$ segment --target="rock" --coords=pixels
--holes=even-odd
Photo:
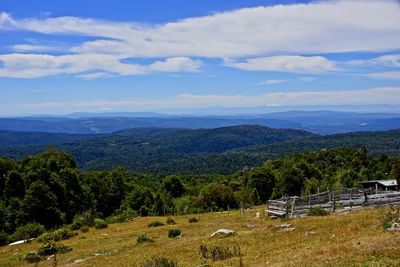
[[[285,224],[278,225],[275,227],[284,228],[288,228],[292,225],[291,224],[283,223]]]
[[[233,230],[228,229],[224,229],[222,228],[211,234],[211,237],[226,236],[235,234],[235,231]]]
[[[54,258],[54,255],[52,255],[48,257],[47,260],[50,260]]]
[[[313,231],[307,232],[309,231],[305,232],[305,236],[307,237],[307,236],[316,234],[317,233]]]
[[[253,224],[247,224],[246,227],[252,229],[250,228],[254,228],[257,226]]]
[[[27,240],[20,240],[9,244],[9,246],[12,246],[22,244],[28,242],[29,242],[35,239],[36,238],[31,238]]]
[[[400,223],[399,223],[393,222],[395,223],[392,223],[391,227],[388,228],[387,231],[400,231]]]
[[[289,228],[285,228],[281,229],[281,231],[286,232],[290,232],[296,229],[296,227],[287,227]]]

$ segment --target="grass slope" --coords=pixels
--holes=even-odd
[[[400,266],[400,232],[395,233],[385,232],[379,224],[380,209],[365,209],[342,215],[332,215],[324,217],[310,217],[286,221],[296,228],[290,232],[282,231],[279,225],[284,223],[280,220],[266,220],[262,218],[255,218],[255,209],[241,216],[238,211],[227,213],[199,214],[200,222],[190,224],[186,216],[175,216],[176,225],[148,228],[147,224],[158,219],[165,223],[166,217],[148,217],[136,218],[129,222],[110,225],[107,229],[99,230],[92,229],[87,233],[82,233],[62,243],[73,248],[72,252],[57,256],[59,266],[140,266],[146,260],[156,255],[161,255],[178,262],[179,266],[196,266],[207,263],[211,266],[235,266],[239,264],[239,258],[235,257],[220,261],[207,260],[200,257],[198,251],[200,244],[224,246],[232,246],[237,244],[241,247],[243,266]],[[11,247],[5,246],[0,248],[0,266],[29,266],[19,259],[28,252],[37,248],[41,245],[34,241],[30,243]],[[233,236],[220,238],[210,238],[210,234],[220,228],[236,229],[237,234]],[[183,237],[172,239],[167,237],[168,229],[179,227],[182,231]],[[136,239],[140,233],[146,233],[152,237],[155,242],[137,244]],[[44,261],[38,266],[52,266],[52,261]],[[255,228],[247,228],[246,224],[254,224]],[[262,207],[257,208],[261,211]]]

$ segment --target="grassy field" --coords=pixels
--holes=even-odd
[[[173,217],[177,224],[150,228],[146,225],[156,220],[166,223],[166,217],[138,217],[129,222],[109,225],[107,229],[97,230],[91,227],[89,233],[82,233],[61,243],[71,247],[73,251],[66,254],[57,255],[58,266],[141,266],[145,261],[153,256],[164,256],[177,262],[179,266],[196,266],[208,264],[207,266],[239,266],[240,261],[246,266],[400,266],[400,232],[385,232],[380,224],[379,216],[383,210],[371,208],[372,209],[359,210],[340,215],[331,215],[323,217],[308,217],[285,221],[256,218],[255,214],[257,210],[248,211],[242,216],[237,210],[229,213],[213,213],[196,215],[200,220],[196,223],[188,223],[188,216],[179,216]],[[0,266],[34,266],[19,259],[28,252],[36,249],[42,245],[35,241],[28,244],[0,247]],[[202,243],[208,246],[226,246],[231,248],[235,245],[240,247],[242,257],[235,256],[228,259],[215,261],[199,257],[199,248]],[[234,236],[210,238],[210,234],[221,228],[233,229],[237,232]],[[145,233],[151,236],[155,242],[137,244],[137,235]],[[170,228],[180,228],[182,232],[182,238],[168,238],[167,233]],[[293,231],[286,231],[279,226],[284,223],[290,223]],[[52,266],[53,260],[42,261],[38,266]],[[263,207],[258,207],[258,211],[262,211]]]

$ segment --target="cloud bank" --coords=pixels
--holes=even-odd
[[[163,24],[151,25],[134,22],[119,22],[77,17],[31,18],[17,19],[4,12],[0,14],[0,31],[25,31],[54,36],[88,36],[91,40],[71,45],[62,55],[54,54],[43,45],[22,43],[13,45],[14,53],[0,55],[0,61],[4,64],[0,69],[0,77],[33,78],[62,74],[71,74],[81,77],[92,78],[119,75],[135,75],[154,72],[188,72],[198,71],[203,64],[200,58],[219,58],[229,67],[251,71],[277,71],[301,73],[323,73],[335,70],[335,63],[317,54],[352,52],[381,52],[398,50],[400,41],[400,29],[399,25],[400,5],[398,1],[392,0],[339,0],[335,1],[321,1],[304,4],[281,5],[246,8],[199,17],[188,18]],[[375,64],[394,64],[398,67],[398,58],[382,58],[375,62],[352,62],[356,65]],[[155,59],[148,65],[141,65],[124,63],[124,59],[136,59],[139,58]],[[26,67],[22,66],[21,61],[27,61]],[[17,54],[28,51],[28,54]]]

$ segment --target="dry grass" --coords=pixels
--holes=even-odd
[[[255,218],[256,210],[250,211],[243,215],[238,212],[206,214],[200,215],[200,222],[193,224],[188,222],[188,216],[173,217],[177,224],[172,226],[167,225],[150,229],[147,225],[154,220],[166,221],[166,217],[156,217],[136,218],[131,222],[109,225],[108,229],[98,230],[92,229],[87,233],[82,233],[62,243],[73,248],[72,252],[58,256],[58,266],[140,266],[146,260],[153,256],[160,255],[177,261],[180,266],[196,266],[207,263],[213,266],[238,266],[240,259],[235,257],[221,261],[214,261],[202,258],[197,254],[200,244],[224,246],[231,246],[237,244],[241,247],[242,259],[245,266],[400,266],[400,233],[394,233],[384,232],[379,223],[379,209],[368,209],[350,212],[344,215],[334,215],[323,217],[309,217],[287,221],[296,229],[292,231],[282,231],[278,226],[284,222],[280,220],[268,220],[261,218]],[[36,242],[11,247],[7,246],[0,247],[0,266],[24,266],[28,264],[19,259],[28,252],[37,248],[41,245]],[[234,229],[238,233],[233,236],[222,238],[209,238],[210,234],[220,228]],[[170,239],[167,235],[169,229],[177,227],[182,230],[182,238]],[[151,236],[155,242],[138,244],[136,240],[140,233],[145,233]],[[40,262],[39,266],[52,266],[52,261]],[[254,224],[255,228],[247,228],[246,224]]]

